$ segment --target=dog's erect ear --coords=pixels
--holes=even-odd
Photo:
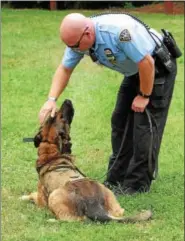
[[[41,134],[39,131],[34,138],[34,144],[36,148],[39,146],[42,140]]]
[[[62,118],[64,118],[70,126],[71,123],[74,115],[74,109],[71,101],[67,99],[63,102],[63,103],[60,109],[61,115],[62,113]]]

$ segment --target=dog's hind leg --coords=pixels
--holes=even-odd
[[[101,185],[103,189],[105,200],[105,208],[110,215],[112,216],[119,217],[123,216],[124,212],[124,210],[120,205],[113,193],[107,188],[102,185]]]
[[[37,206],[41,207],[45,207],[47,206],[47,202],[48,196],[46,189],[41,183],[42,182],[38,181],[38,193],[36,202],[35,202]]]
[[[86,219],[86,217],[84,216],[78,216],[76,213],[76,207],[74,203],[69,200],[68,195],[68,193],[63,189],[57,189],[51,193],[48,200],[48,205],[49,209],[53,212],[58,220],[65,221],[81,221]]]

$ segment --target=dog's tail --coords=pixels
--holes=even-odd
[[[101,200],[94,199],[93,198],[85,200],[85,215],[90,219],[94,221],[105,222],[111,221],[112,219],[112,217],[109,217],[109,216],[105,209],[104,210],[104,205],[99,201]]]
[[[114,221],[122,223],[134,223],[138,222],[145,221],[149,220],[152,216],[152,212],[150,210],[146,210],[139,213],[135,215],[126,217],[120,217],[120,218],[109,215],[106,211],[103,204],[97,200],[93,199],[86,201],[86,216],[90,219],[94,221],[105,222]]]
[[[137,214],[132,216],[124,217],[119,218],[112,216],[109,215],[109,217],[112,219],[110,220],[116,221],[122,223],[134,223],[139,222],[146,221],[150,219],[151,219],[152,215],[152,214],[151,210],[146,210],[144,211],[143,211]]]

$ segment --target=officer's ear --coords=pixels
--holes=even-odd
[[[88,36],[92,35],[92,33],[89,28],[85,31],[84,35]]]

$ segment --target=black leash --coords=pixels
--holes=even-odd
[[[145,112],[147,116],[150,128],[150,143],[148,155],[148,167],[149,173],[151,180],[156,180],[158,173],[158,161],[156,160],[154,173],[156,173],[153,175],[152,155],[153,143],[153,127],[151,117],[152,115],[147,108],[145,108]],[[131,113],[130,113],[127,118],[127,119],[124,132],[123,135],[122,141],[117,155],[115,160],[113,164],[104,175],[98,178],[94,179],[95,180],[99,180],[106,176],[115,166],[120,155],[125,141],[128,128],[130,120]],[[156,126],[157,131],[158,133],[157,125],[155,121],[155,119],[154,121]],[[152,118],[154,119],[154,117]]]
[[[113,164],[112,165],[104,175],[100,177],[95,179],[96,180],[102,179],[104,177],[111,171],[117,162],[118,159],[121,153],[123,146],[123,145],[125,141],[128,128],[130,120],[130,118],[131,114],[129,114],[127,118],[127,119],[124,132],[123,135],[122,141],[117,155],[115,160]]]
[[[152,157],[153,141],[154,140],[153,129],[152,121],[153,119],[154,125],[155,123],[157,134],[158,132],[158,127],[154,117],[153,116],[147,108],[146,107],[145,111],[148,118],[149,123],[150,127],[150,144],[148,158],[148,165],[150,178],[153,180],[156,180],[158,175],[158,157],[155,162],[155,166],[154,175],[153,174],[153,170]],[[152,117],[152,120],[151,118]]]
[[[153,117],[153,120],[155,124],[158,133],[158,129],[156,121],[155,123],[155,119],[152,115],[147,108],[145,108],[145,112],[147,116],[149,124],[150,130],[150,143],[148,155],[148,167],[149,173],[151,180],[156,180],[158,173],[158,161],[156,158],[154,174],[153,176],[153,172],[152,157],[153,141],[154,136],[153,133],[153,128],[151,116]],[[99,180],[106,176],[115,166],[119,157],[120,157],[121,152],[125,141],[131,116],[131,113],[130,113],[127,118],[127,119],[124,132],[123,135],[122,141],[117,155],[115,160],[113,164],[103,176],[93,179],[94,180]],[[23,142],[33,142],[34,140],[34,138],[23,138]],[[81,174],[85,176],[84,174],[80,172]],[[78,170],[79,172],[79,169]]]

